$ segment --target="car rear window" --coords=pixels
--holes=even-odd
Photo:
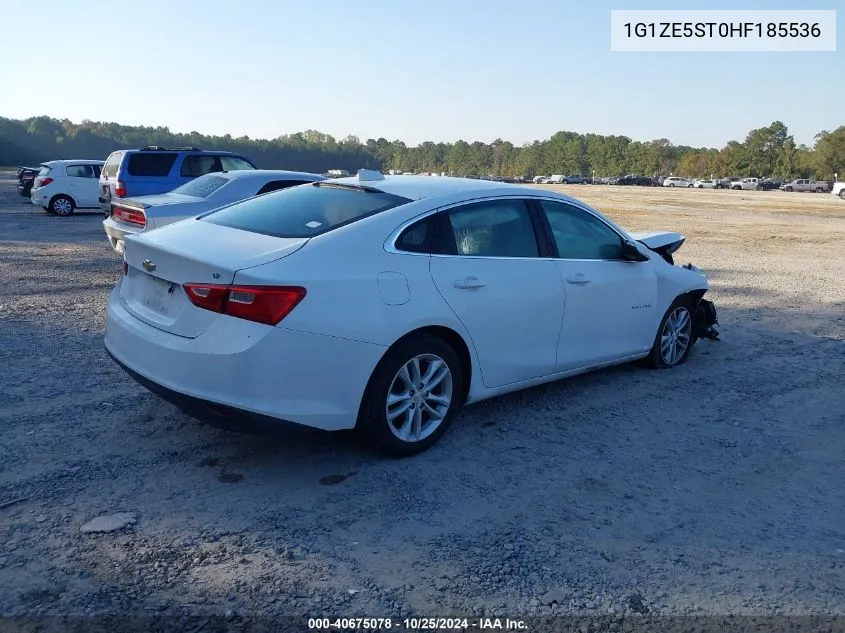
[[[169,174],[177,156],[176,152],[139,152],[130,155],[127,170],[130,175],[135,176],[158,177],[165,177]]]
[[[408,203],[409,199],[375,190],[333,184],[318,183],[285,189],[240,202],[203,216],[201,220],[233,228],[276,237],[311,237],[316,236],[382,211]]]
[[[123,156],[123,152],[114,152],[109,155],[102,169],[102,175],[106,177],[116,177],[117,175],[120,163]]]
[[[212,174],[208,174],[199,177],[174,189],[171,193],[176,193],[201,198],[205,198],[229,182],[227,178]]]

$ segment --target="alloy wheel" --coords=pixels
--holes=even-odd
[[[678,306],[670,313],[665,322],[661,333],[660,350],[663,362],[668,366],[674,366],[683,358],[690,345],[692,332],[692,321],[689,309],[684,306]]]
[[[66,198],[58,198],[53,202],[52,206],[55,213],[62,216],[67,215],[71,213],[73,209],[72,204],[70,200]]]
[[[385,408],[386,418],[391,431],[396,437],[405,442],[418,442],[430,436],[443,422],[449,410],[453,397],[453,379],[448,364],[436,354],[422,354],[413,357],[401,367],[394,377],[389,388]]]

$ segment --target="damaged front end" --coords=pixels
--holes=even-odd
[[[657,253],[670,265],[675,265],[673,256],[684,243],[685,238],[681,233],[662,231],[652,231],[654,232],[632,233],[631,236],[650,250]],[[697,302],[694,313],[694,334],[696,339],[706,338],[710,340],[719,340],[719,333],[717,312],[713,302],[700,297]],[[689,262],[681,267],[692,272],[703,275],[703,271]]]

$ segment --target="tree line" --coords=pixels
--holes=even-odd
[[[324,173],[330,169],[344,169],[352,172],[360,168],[420,173],[443,172],[458,176],[530,177],[550,174],[612,176],[632,173],[649,176],[674,174],[687,177],[740,176],[832,179],[835,173],[845,174],[845,126],[818,132],[811,147],[797,143],[781,121],[750,131],[743,141],[731,141],[721,149],[674,145],[667,139],[636,141],[624,136],[559,131],[548,139],[517,146],[500,138],[490,143],[459,141],[452,143],[425,142],[415,146],[383,138],[362,140],[352,135],[339,140],[330,135],[313,130],[278,136],[273,139],[205,135],[198,132],[176,133],[165,127],[131,126],[86,120],[78,123],[41,116],[18,120],[0,117],[0,165],[34,164],[57,158],[105,158],[112,150],[156,145],[167,147],[187,146],[239,152],[263,168],[288,169]]]

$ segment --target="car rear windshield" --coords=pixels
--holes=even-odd
[[[102,175],[107,178],[110,177],[116,177],[117,175],[120,163],[123,156],[123,152],[114,152],[109,155],[102,169]]]
[[[379,212],[408,203],[409,199],[368,188],[326,183],[315,183],[302,185],[270,193],[240,202],[202,217],[204,221],[233,228],[276,237],[313,237]]]
[[[177,157],[177,152],[154,152],[142,151],[130,155],[128,165],[128,173],[133,176],[160,177],[164,177],[168,176]]]
[[[199,177],[174,189],[171,193],[176,193],[201,198],[205,198],[229,182],[227,178],[212,174],[208,174]]]

